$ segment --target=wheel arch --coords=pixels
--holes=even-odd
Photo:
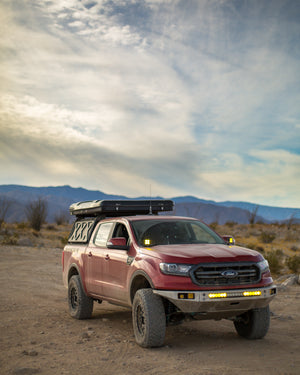
[[[132,304],[133,302],[133,301],[135,294],[139,289],[143,289],[154,288],[153,282],[147,273],[141,270],[136,272],[135,272],[132,277],[130,283],[130,300]]]
[[[81,278],[80,279],[82,283],[82,280],[80,272],[78,267],[77,264],[73,263],[69,268],[67,282],[69,282],[70,278],[75,275],[77,275]]]

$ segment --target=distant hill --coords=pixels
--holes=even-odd
[[[68,213],[68,209],[71,204],[78,201],[90,200],[117,199],[130,199],[124,196],[107,194],[100,191],[93,191],[80,188],[74,188],[69,186],[47,187],[33,187],[17,185],[0,185],[0,198],[10,199],[14,202],[11,206],[5,221],[12,222],[18,222],[27,220],[24,213],[25,206],[28,202],[33,201],[40,197],[48,201],[48,213],[47,222],[55,222],[55,216],[61,213],[65,213],[67,217],[72,218]],[[199,218],[208,223],[216,222],[223,224],[229,221],[240,223],[249,223],[249,213],[253,211],[257,205],[252,203],[244,202],[218,202],[201,199],[191,196],[169,198],[175,202],[175,209],[173,214],[184,216],[189,216]],[[300,209],[263,206],[259,205],[256,220],[267,222],[288,220],[292,215],[296,219],[300,219]],[[139,197],[135,199],[149,199],[149,197]],[[152,197],[152,199],[158,199],[162,197]]]
[[[193,203],[200,202],[205,203],[209,203],[215,205],[229,208],[237,208],[245,210],[252,212],[258,206],[257,215],[263,218],[267,221],[281,221],[288,220],[292,214],[295,219],[300,219],[300,208],[286,208],[261,205],[246,202],[242,202],[224,201],[224,202],[206,201],[195,197],[187,196],[185,197],[177,197],[172,199],[176,202]]]

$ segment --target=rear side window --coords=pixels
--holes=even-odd
[[[114,223],[102,223],[104,224],[100,224],[94,241],[95,245],[103,247],[104,246],[106,246],[106,244],[109,238],[109,235],[111,231],[113,224]]]
[[[97,223],[97,219],[79,219],[74,223],[70,234],[68,240],[69,243],[83,243],[81,244],[88,243],[88,242],[91,236],[92,232],[94,228]]]

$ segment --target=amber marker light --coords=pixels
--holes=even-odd
[[[178,299],[195,299],[195,294],[193,293],[179,293],[178,295]]]

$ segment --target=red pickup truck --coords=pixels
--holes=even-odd
[[[118,200],[112,201],[101,200],[76,203],[70,206],[70,213],[76,217],[68,242],[63,251],[62,257],[64,285],[68,288],[68,303],[71,316],[78,319],[91,318],[94,301],[105,301],[132,308],[133,329],[136,341],[141,347],[157,347],[164,344],[166,325],[182,322],[187,315],[197,319],[231,319],[239,336],[251,339],[259,339],[265,336],[269,328],[270,317],[269,304],[276,294],[268,264],[261,254],[255,251],[234,245],[234,239],[229,236],[220,236],[202,222],[194,218],[167,216],[166,211],[173,211],[173,202],[169,200]]]

